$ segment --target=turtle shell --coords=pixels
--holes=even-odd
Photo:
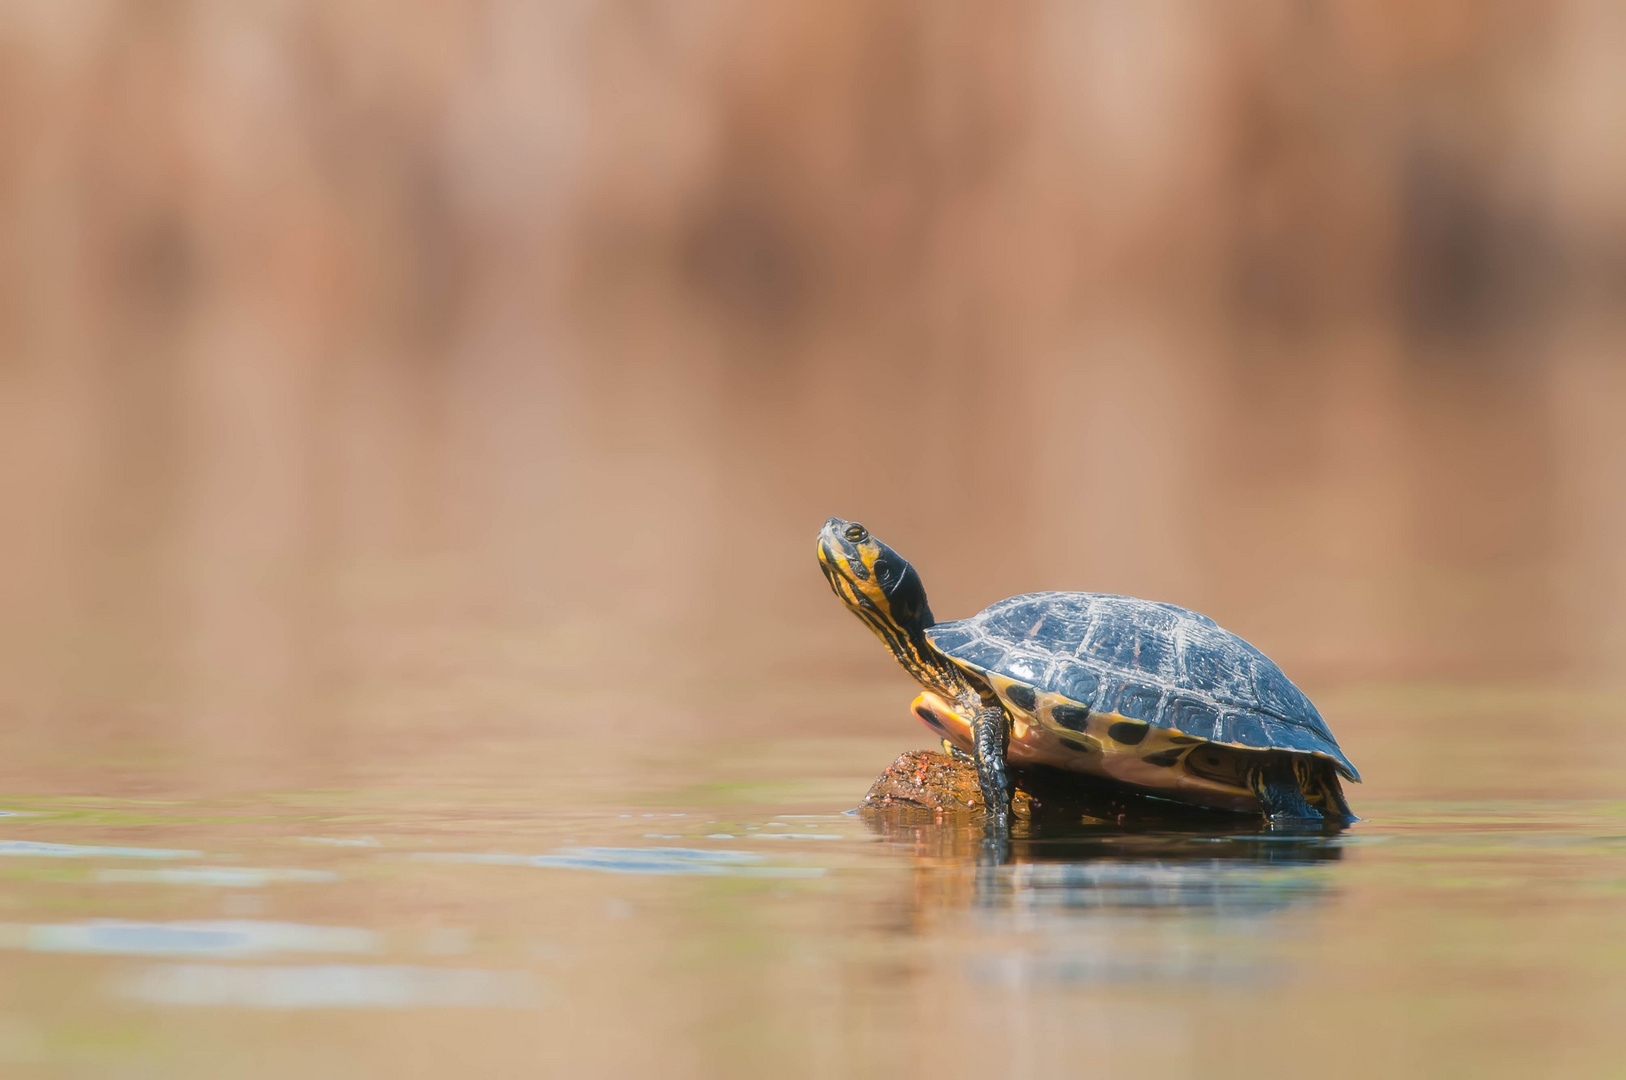
[[[1067,700],[1094,713],[1114,715],[1200,740],[1251,750],[1277,750],[1311,754],[1330,759],[1345,777],[1358,782],[1359,776],[1313,704],[1264,653],[1204,615],[1173,605],[1108,594],[1068,592],[1044,592],[1011,597],[968,619],[936,624],[925,631],[930,643],[962,667],[994,683],[1000,695],[1019,707],[1031,707],[1035,691]]]

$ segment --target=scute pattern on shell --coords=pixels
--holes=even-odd
[[[1262,652],[1204,615],[1173,605],[1108,594],[1045,591],[1000,601],[969,619],[937,624],[926,631],[933,646],[974,671],[994,673],[1076,701],[1096,712],[1114,713],[1220,743],[1321,754],[1334,760],[1346,778],[1360,779],[1312,702]]]

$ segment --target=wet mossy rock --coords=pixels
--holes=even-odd
[[[1160,828],[1215,827],[1233,830],[1252,816],[1194,806],[1147,795],[1132,788],[1041,766],[1014,771],[1013,817],[1029,828],[1108,823]],[[874,782],[858,810],[872,826],[881,821],[918,822],[920,815],[941,822],[983,820],[985,808],[973,761],[930,750],[913,750],[900,755]]]
[[[873,783],[862,804],[863,809],[913,809],[937,813],[980,814],[985,810],[975,764],[969,760],[930,750],[915,750],[901,754]],[[1012,802],[1013,813],[1018,819],[1030,818],[1038,803],[1021,787],[1019,783]]]

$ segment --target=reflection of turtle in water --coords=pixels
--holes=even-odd
[[[858,524],[831,518],[819,533],[818,558],[833,590],[927,690],[914,701],[915,713],[951,747],[975,757],[982,794],[997,826],[1008,826],[1012,789],[1005,764],[1044,765],[1104,777],[1165,797],[1212,808],[1261,812],[1274,819],[1353,821],[1338,778],[1360,779],[1312,703],[1265,655],[1203,615],[1171,605],[1106,594],[1047,592],[1007,598],[969,619],[936,624],[915,568]]]
[[[864,824],[895,854],[913,856],[938,884],[914,890],[915,900],[941,906],[997,908],[1013,903],[1029,911],[1075,909],[1175,908],[1188,913],[1255,915],[1326,900],[1336,883],[1323,872],[1343,860],[1342,840],[1319,831],[1276,832],[1269,824],[1228,814],[1195,812],[1166,801],[1161,815],[1155,815],[1150,798],[1141,800],[1142,816],[1121,823],[1080,821],[1074,816],[1036,814],[1012,845],[1009,862],[1014,873],[955,876],[953,864],[986,869],[986,850],[977,834],[951,823],[884,812],[863,813]],[[1124,789],[1117,789],[1131,800],[1141,798]]]

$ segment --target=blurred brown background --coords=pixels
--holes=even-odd
[[[310,778],[410,743],[432,751],[489,736],[724,739],[804,730],[913,739],[907,679],[825,591],[811,537],[828,514],[862,519],[919,565],[941,618],[1039,587],[1125,592],[1197,607],[1262,646],[1317,698],[1358,762],[1369,734],[1335,706],[1374,686],[1509,687],[1550,723],[1574,701],[1538,688],[1619,685],[1626,634],[1626,13],[1617,3],[915,3],[125,2],[13,0],[0,7],[0,701],[11,768],[35,755],[278,761]]]

